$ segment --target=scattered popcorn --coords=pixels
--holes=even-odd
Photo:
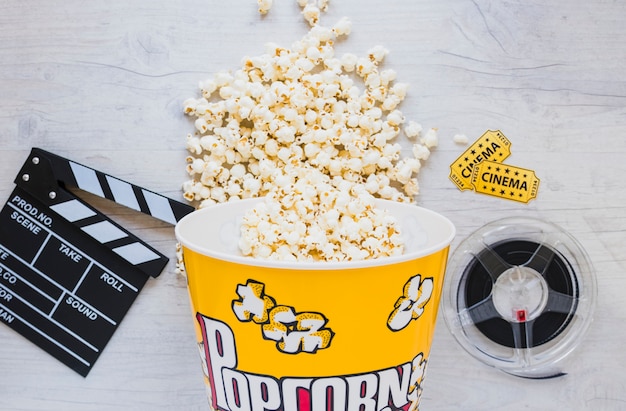
[[[296,0],[298,4],[301,8],[305,8],[307,6],[314,6],[318,8],[319,8],[319,10],[324,12],[327,11],[328,7],[329,0]]]
[[[429,149],[437,146],[438,144],[437,130],[432,128],[428,130],[428,131],[422,138],[421,140],[424,145],[429,148]]]
[[[419,160],[424,160],[424,161],[428,159],[430,155],[430,151],[428,147],[422,144],[418,143],[413,145],[412,151],[415,158]]]
[[[271,8],[273,3],[273,0],[257,0],[259,13],[263,14],[267,14]]]
[[[413,121],[409,121],[407,125],[405,126],[404,130],[405,134],[408,138],[413,139],[419,136],[422,130],[422,126],[420,124]]]
[[[348,73],[352,72],[355,70],[357,62],[357,56],[351,53],[345,53],[341,58],[341,62],[343,70]]]
[[[175,270],[176,274],[180,274],[181,275],[186,276],[186,272],[184,263],[182,246],[180,243],[176,243],[176,261]]]
[[[302,11],[303,16],[310,26],[315,26],[319,23],[320,13],[320,8],[316,5],[312,3],[307,3],[304,7]]]
[[[392,125],[397,126],[403,123],[404,123],[405,119],[402,113],[398,110],[394,110],[388,114],[387,119],[388,123]]]
[[[329,0],[318,0],[318,7],[319,7],[321,11],[327,11]]]
[[[332,30],[337,37],[344,35],[349,35],[351,31],[352,27],[352,23],[351,22],[348,18],[344,17],[343,17],[333,26]]]
[[[186,169],[190,179],[183,184],[184,198],[201,208],[212,204],[264,196],[266,201],[245,215],[240,244],[241,253],[259,258],[316,261],[337,261],[366,259],[398,254],[403,250],[400,234],[392,217],[374,206],[374,198],[411,203],[419,192],[417,177],[422,165],[438,142],[435,128],[422,135],[422,126],[414,121],[407,121],[399,106],[408,94],[408,84],[396,82],[396,71],[380,67],[389,51],[381,46],[372,47],[363,58],[351,53],[335,56],[333,44],[339,37],[348,35],[352,28],[350,20],[344,17],[330,28],[319,24],[320,13],[328,8],[328,0],[297,0],[303,15],[311,27],[307,34],[288,48],[269,43],[262,55],[243,58],[241,67],[233,72],[218,72],[211,78],[199,83],[200,97],[185,100],[182,111],[194,120],[196,132],[187,136],[186,145],[189,154]],[[405,136],[414,141],[411,158],[401,158],[401,147],[396,140],[402,131]],[[258,0],[259,12],[265,13],[272,7],[272,0]]]
[[[376,46],[369,50],[368,55],[370,59],[371,60],[375,62],[380,63],[388,53],[388,50],[382,46]]]
[[[455,134],[453,138],[453,140],[456,144],[460,144],[464,145],[468,144],[469,140],[467,136],[463,134]]]

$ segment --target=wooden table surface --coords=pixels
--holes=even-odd
[[[579,240],[595,266],[598,287],[597,304],[593,323],[575,351],[563,378],[532,380],[509,376],[470,357],[455,340],[442,320],[437,327],[422,400],[422,410],[626,410],[626,353],[624,349],[626,309],[626,196],[623,183],[626,172],[626,25],[626,2],[613,0],[496,1],[488,0],[415,1],[331,0],[321,24],[329,26],[345,15],[353,21],[352,34],[337,44],[337,50],[362,55],[378,44],[390,49],[384,65],[397,71],[399,81],[409,83],[409,93],[401,108],[407,118],[439,130],[439,144],[419,175],[421,190],[418,203],[448,216],[458,227],[453,249],[475,229],[497,218],[518,215],[542,218],[562,226]],[[255,1],[82,1],[4,0],[0,8],[0,202],[5,203],[14,187],[13,180],[32,147],[39,147],[182,201],[181,185],[185,179],[185,136],[194,129],[192,121],[181,113],[184,99],[198,96],[198,82],[217,72],[239,68],[243,56],[261,55],[268,41],[288,47],[309,31],[295,0],[278,1],[264,18],[259,14]],[[174,273],[175,242],[173,226],[89,195],[88,201],[172,259],[160,277],[149,281],[87,378],[81,377],[9,328],[0,325],[0,410],[208,410],[184,278]],[[510,163],[534,170],[541,181],[537,199],[525,204],[457,189],[448,178],[449,166],[466,147],[452,142],[455,134],[466,134],[471,142],[488,129],[500,130],[513,142]]]

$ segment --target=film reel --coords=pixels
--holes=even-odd
[[[465,350],[484,363],[514,375],[531,378],[548,378],[562,375],[562,363],[580,341],[592,319],[596,290],[595,278],[591,264],[584,250],[572,236],[556,225],[537,219],[516,217],[499,220],[485,225],[463,241],[451,256],[445,281],[443,307],[444,317],[449,329]]]

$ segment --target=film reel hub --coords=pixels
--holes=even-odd
[[[496,281],[493,288],[493,301],[495,308],[503,319],[513,322],[524,322],[536,319],[543,312],[548,300],[548,288],[547,283],[541,274],[532,268],[523,266],[515,266],[508,269],[499,276]]]
[[[472,355],[487,364],[512,374],[532,378],[544,378],[561,375],[560,362],[573,350],[588,327],[595,302],[595,278],[587,255],[573,237],[560,228],[545,221],[527,218],[509,218],[487,224],[472,234],[460,244],[451,257],[444,287],[443,312],[448,327],[460,344]]]

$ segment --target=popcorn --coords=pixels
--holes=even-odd
[[[318,0],[318,7],[319,7],[321,11],[327,11],[329,0]]]
[[[384,47],[379,45],[374,47],[368,51],[368,55],[370,60],[377,63],[381,62],[388,53],[389,51],[385,48]]]
[[[423,134],[421,124],[406,119],[399,107],[408,94],[408,84],[395,81],[398,74],[392,69],[380,69],[389,51],[381,46],[371,47],[364,56],[348,53],[335,57],[334,43],[339,37],[349,35],[353,25],[345,16],[329,28],[319,23],[321,12],[327,9],[329,0],[298,0],[303,16],[311,27],[307,34],[288,48],[273,44],[267,44],[263,55],[242,58],[241,67],[230,72],[222,71],[199,83],[200,97],[184,100],[183,112],[193,119],[196,132],[187,136],[186,145],[188,152],[186,169],[190,179],[183,184],[184,198],[201,208],[212,204],[264,196],[265,201],[245,215],[240,244],[241,253],[259,258],[316,261],[338,261],[374,258],[401,253],[403,248],[400,233],[392,217],[375,206],[374,199],[378,198],[411,203],[419,192],[417,177],[422,165],[438,142],[435,128]],[[412,142],[412,157],[403,158],[397,139],[401,131]],[[258,0],[259,12],[267,13],[272,5],[272,0]]]
[[[343,17],[333,26],[332,30],[337,37],[344,35],[349,35],[352,29],[352,25],[351,21],[347,18]]]
[[[461,144],[463,145],[468,144],[469,140],[467,136],[463,134],[455,134],[453,137],[453,141],[457,144]]]
[[[259,13],[263,14],[267,14],[271,8],[273,3],[273,0],[257,0]]]
[[[409,87],[407,83],[396,83],[389,90],[390,94],[394,95],[401,99],[405,98]]]
[[[422,130],[422,126],[419,124],[413,121],[409,121],[407,125],[405,126],[404,130],[405,134],[408,138],[413,139],[419,136]]]
[[[397,74],[396,74],[395,70],[391,69],[385,69],[380,72],[380,76],[382,85],[386,86],[396,79]]]
[[[427,147],[429,148],[429,149],[437,146],[438,144],[437,130],[431,128],[427,132],[422,139],[422,143]]]
[[[302,11],[303,16],[308,23],[312,26],[314,26],[318,24],[320,15],[320,9],[315,5],[311,3],[307,3],[304,7]]]
[[[398,110],[394,110],[387,115],[387,119],[388,123],[392,125],[397,126],[403,123],[404,123],[405,119],[402,113]]]
[[[293,181],[291,185],[293,195],[284,195],[287,185],[276,184],[266,196],[264,201],[244,215],[239,243],[240,249],[244,255],[272,260],[289,261],[353,261],[401,254],[404,250],[396,220],[385,211],[374,207],[374,197],[363,187],[353,186],[350,194],[342,190],[344,179],[332,179],[326,174],[315,168],[298,167],[287,169]]]

